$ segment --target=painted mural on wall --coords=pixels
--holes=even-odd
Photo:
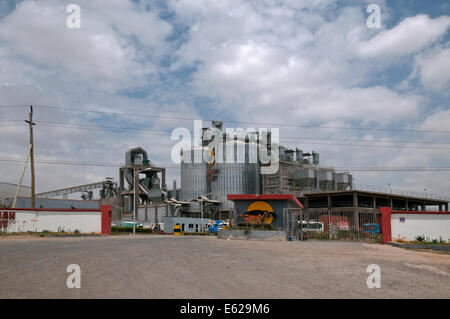
[[[250,224],[270,224],[273,222],[275,214],[273,209],[270,204],[264,201],[256,201],[250,204],[245,213],[240,215],[243,220]]]

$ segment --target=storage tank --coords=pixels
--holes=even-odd
[[[316,187],[316,176],[314,168],[309,167],[305,167],[295,171],[294,175],[296,180],[297,185],[303,190],[308,190],[317,188]]]
[[[312,154],[313,160],[313,164],[315,165],[319,165],[320,160],[319,153],[313,151]]]
[[[344,190],[348,188],[352,189],[351,188],[351,179],[352,179],[351,175],[347,172],[342,172],[344,173],[334,173],[333,176],[334,181],[335,185],[335,189],[340,190]]]
[[[184,149],[182,153],[181,170],[181,201],[187,201],[189,202],[201,195],[207,196],[208,192],[207,176],[208,164],[203,161],[202,152],[207,148],[201,147],[194,147],[190,149]],[[192,202],[189,208],[189,211],[194,211],[199,212],[200,210],[199,202]],[[194,163],[195,155],[197,153],[198,158],[202,159],[202,163]]]
[[[319,188],[322,190],[332,190],[334,189],[333,180],[333,171],[328,169],[321,169],[323,170],[319,170],[318,175],[319,184]]]
[[[212,168],[215,171],[210,182],[211,190],[211,198],[216,199],[221,201],[221,211],[231,211],[234,207],[234,202],[227,200],[227,194],[261,194],[261,180],[259,160],[256,153],[256,163],[249,163],[253,161],[250,155],[250,152],[257,150],[255,142],[245,143],[241,141],[232,141],[230,142],[223,143],[223,153],[225,159],[227,150],[234,149],[234,155],[232,162],[224,163],[216,162]],[[245,156],[241,159],[242,163],[238,163],[237,150],[241,147],[245,152]]]

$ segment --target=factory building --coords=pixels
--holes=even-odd
[[[213,218],[220,212],[222,216],[233,211],[235,206],[226,196],[233,194],[247,195],[272,194],[292,194],[303,204],[305,210],[340,210],[344,209],[357,212],[366,209],[377,210],[381,207],[390,207],[396,210],[420,210],[425,211],[429,207],[437,208],[441,211],[448,210],[448,198],[434,197],[428,194],[419,194],[413,195],[355,189],[351,172],[337,172],[331,167],[320,167],[320,155],[316,152],[307,153],[299,149],[289,149],[277,144],[279,151],[279,169],[271,174],[261,174],[262,167],[259,156],[256,162],[250,160],[252,147],[258,147],[262,144],[270,150],[270,131],[267,140],[263,141],[257,133],[255,140],[246,136],[244,140],[231,139],[224,133],[218,137],[211,133],[202,135],[202,145],[183,150],[181,166],[181,200],[188,205],[180,209],[181,213],[195,214],[202,210],[201,203],[191,201],[200,196],[219,201],[219,205],[209,205],[208,209],[202,211]],[[245,149],[245,156],[239,160],[234,156],[232,163],[218,162],[216,156],[219,150],[226,158],[227,152],[236,155],[238,146]],[[203,134],[211,130],[222,131],[222,122],[213,121],[211,128],[203,128]],[[217,144],[213,149],[209,145],[214,138],[222,138],[221,149],[217,149]],[[204,159],[205,152],[211,155],[209,160]],[[195,162],[195,158],[201,158],[202,162]]]
[[[180,166],[181,188],[177,189],[175,181],[171,192],[167,188],[165,178],[165,168],[155,166],[150,162],[146,151],[139,147],[130,149],[125,155],[125,166],[120,168],[119,194],[120,202],[120,220],[131,220],[134,207],[138,206],[136,219],[151,227],[166,220],[169,225],[174,219],[189,218],[212,221],[222,219],[237,220],[237,209],[234,195],[251,196],[292,196],[301,206],[303,217],[323,224],[326,231],[332,226],[340,230],[349,229],[356,232],[360,239],[368,225],[379,224],[380,216],[379,207],[389,207],[397,211],[425,211],[430,208],[441,211],[448,210],[448,198],[433,197],[429,194],[400,194],[392,192],[368,191],[355,187],[353,175],[349,172],[340,172],[331,167],[320,166],[320,155],[316,152],[304,152],[300,148],[290,149],[272,142],[272,131],[261,132],[247,131],[244,136],[230,135],[228,129],[224,134],[222,121],[213,121],[211,126],[202,128],[199,143],[182,149]],[[268,164],[261,159],[262,153],[254,151],[261,148],[265,149],[268,157],[273,160],[272,154],[278,152],[278,169],[271,172],[263,171]],[[274,214],[275,228],[278,218],[286,218],[279,214]],[[181,223],[197,225],[188,221]],[[257,218],[259,214],[255,214],[250,218]]]
[[[161,204],[167,196],[166,183],[165,178],[167,169],[154,166],[149,159],[146,151],[140,147],[135,147],[128,150],[125,154],[125,165],[119,169],[119,200],[120,220],[130,220],[133,211],[137,206],[139,212],[139,207],[143,207],[147,210],[149,207],[155,209],[154,207]]]
[[[252,132],[253,138],[228,135],[222,131],[222,122],[213,120],[211,128],[204,128],[201,137],[202,146],[182,149],[181,174],[181,201],[191,202],[187,210],[190,214],[196,214],[204,208],[207,216],[225,218],[229,217],[234,208],[234,203],[226,197],[230,194],[261,194],[261,166],[258,154],[255,150],[262,146],[258,132]],[[217,202],[217,206],[211,203],[194,201],[202,196]],[[210,145],[216,140],[222,140],[213,146]],[[210,154],[209,160],[205,158],[204,154]]]

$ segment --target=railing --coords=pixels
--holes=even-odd
[[[388,194],[397,195],[416,197],[431,199],[438,200],[442,200],[450,202],[450,196],[436,194],[425,192],[419,192],[399,189],[388,187],[373,186],[373,185],[358,184],[354,183],[352,190],[368,191]],[[301,187],[301,191],[306,192],[328,192],[336,189],[333,187],[320,188],[318,189],[314,187],[302,188]],[[350,191],[350,188],[345,189]]]
[[[360,184],[353,184],[353,189],[355,190],[368,191],[384,193],[396,195],[408,196],[424,198],[439,200],[443,200],[450,201],[450,196],[441,195],[425,192],[418,192],[399,189],[388,187],[382,187],[370,185]]]
[[[299,231],[300,239],[305,240],[311,239],[322,240],[348,240],[359,241],[382,242],[381,215],[378,210],[373,210],[365,212],[355,212],[352,210],[343,210],[330,212],[326,211],[310,211],[306,210],[300,215],[299,222]]]

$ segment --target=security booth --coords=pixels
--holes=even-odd
[[[237,194],[229,194],[227,198],[234,202],[235,210],[234,225],[261,225],[265,229],[275,229],[281,231],[285,231],[288,240],[298,240],[298,217],[303,210],[303,206],[299,200],[292,194],[263,194],[259,195]]]

